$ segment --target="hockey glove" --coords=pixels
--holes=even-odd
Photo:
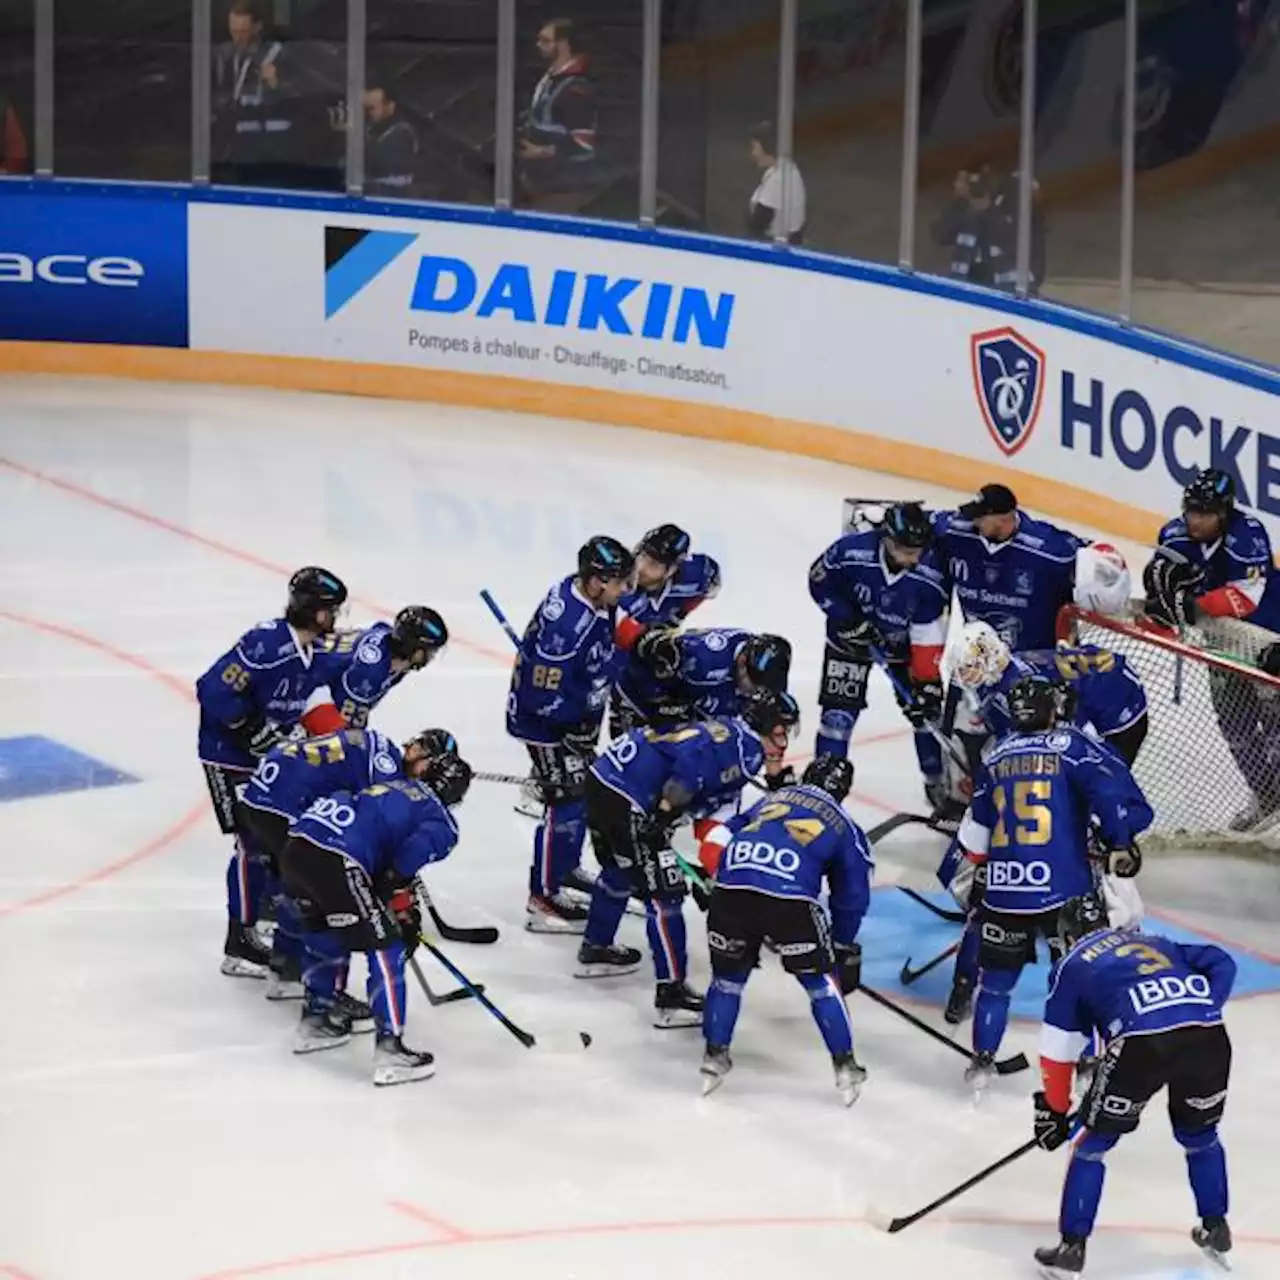
[[[773,774],[766,773],[764,783],[767,790],[774,791],[790,786],[796,785],[797,779],[794,768],[788,764]]]
[[[1054,1151],[1066,1143],[1070,1135],[1070,1122],[1067,1114],[1054,1110],[1049,1104],[1045,1093],[1041,1091],[1034,1094],[1034,1135],[1036,1143],[1045,1151]]]
[[[1055,686],[1055,694],[1057,706],[1057,718],[1059,723],[1073,723],[1077,708],[1078,696],[1075,689],[1067,685]]]
[[[1159,549],[1146,567],[1143,576],[1146,598],[1144,608],[1148,617],[1161,625],[1174,629],[1195,621],[1197,614],[1194,595],[1204,578],[1203,570],[1192,564],[1183,557],[1166,549]]]
[[[941,717],[943,706],[943,689],[939,682],[916,683],[911,690],[911,700],[903,706],[904,714],[915,729],[922,729],[927,724],[936,724]]]
[[[836,980],[843,994],[847,995],[853,993],[860,984],[862,965],[862,949],[860,943],[854,942],[847,945],[836,945],[834,949],[836,960]]]
[[[1130,879],[1137,876],[1142,866],[1142,857],[1140,849],[1136,842],[1131,841],[1128,846],[1115,846],[1108,849],[1107,856],[1107,869],[1110,874],[1121,879]]]
[[[287,731],[262,717],[248,719],[230,727],[239,745],[251,755],[258,758],[265,755],[276,746],[288,739],[289,735]]]
[[[388,902],[388,907],[399,925],[407,956],[412,955],[421,940],[422,930],[422,915],[412,886],[403,886],[392,893]]]
[[[831,633],[831,643],[841,652],[862,662],[872,662],[871,651],[872,647],[884,649],[884,638],[878,627],[868,619],[861,617]]]
[[[596,719],[589,719],[568,728],[562,739],[563,745],[573,754],[589,762],[594,759],[600,734],[600,722]]]
[[[639,660],[657,680],[666,681],[673,680],[679,671],[681,660],[680,644],[676,633],[669,629],[655,629],[647,632],[636,643],[634,653]]]

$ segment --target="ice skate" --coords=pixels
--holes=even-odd
[[[373,1031],[375,1025],[373,1011],[368,1003],[352,996],[344,990],[336,994],[334,1001],[335,1012],[350,1024],[350,1029],[353,1034],[365,1034]]]
[[[301,979],[301,965],[295,958],[272,955],[270,962],[265,999],[272,1001],[284,1001],[299,1000],[304,997],[305,992]]]
[[[294,1054],[305,1054],[340,1047],[349,1041],[351,1033],[350,1023],[335,1011],[304,1008],[296,1035],[293,1050]]]
[[[973,980],[959,975],[954,981],[944,1011],[944,1021],[949,1025],[954,1027],[958,1026],[971,1015],[974,986]]]
[[[584,932],[588,913],[586,909],[571,901],[561,891],[551,896],[531,895],[526,906],[526,928],[529,932],[552,934],[580,934]]]
[[[853,1053],[832,1056],[836,1086],[846,1107],[852,1106],[857,1100],[867,1077],[867,1071],[855,1060]]]
[[[1085,1260],[1085,1242],[1082,1238],[1063,1237],[1059,1244],[1036,1249],[1034,1255],[1039,1267],[1040,1275],[1046,1280],[1073,1280],[1083,1274]]]
[[[687,986],[687,982],[658,982],[654,1004],[655,1009],[654,1028],[669,1029],[701,1026],[705,998]]]
[[[229,921],[220,970],[223,975],[242,978],[267,979],[270,957],[270,951],[258,942],[251,927]]]
[[[434,1059],[431,1053],[412,1050],[406,1047],[399,1036],[379,1033],[375,1047],[374,1058],[373,1083],[377,1086],[391,1086],[428,1078],[434,1074]]]
[[[1231,1266],[1227,1256],[1232,1248],[1232,1234],[1225,1218],[1205,1218],[1201,1225],[1193,1228],[1191,1232],[1191,1238],[1210,1260],[1226,1270],[1230,1270]]]
[[[975,1055],[964,1073],[964,1080],[972,1089],[975,1103],[980,1102],[983,1095],[996,1075],[994,1056],[991,1052],[983,1052]]]
[[[721,1046],[708,1043],[700,1069],[702,1095],[707,1096],[718,1088],[732,1069],[732,1061],[727,1046]]]
[[[535,778],[530,776],[521,784],[516,802],[513,808],[516,813],[529,818],[540,821],[545,815],[545,804],[541,787]]]
[[[625,975],[635,972],[640,966],[643,954],[635,948],[618,945],[601,946],[584,941],[578,951],[575,977],[586,979]]]

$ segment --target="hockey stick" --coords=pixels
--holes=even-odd
[[[434,1007],[471,998],[479,991],[483,992],[483,985],[478,986],[475,991],[460,986],[451,991],[438,995],[431,988],[415,957],[410,955],[407,961],[417,981],[427,998],[430,1004]]]
[[[866,831],[868,842],[873,845],[888,835],[905,825],[916,823],[926,825],[931,825],[931,819],[917,814],[903,812],[893,815]]]
[[[473,772],[473,780],[519,786],[524,784],[528,779],[528,775],[522,776],[494,772],[477,771]]]
[[[898,885],[895,887],[919,904],[940,918],[951,923],[964,924],[968,918],[965,912],[951,911],[936,905],[920,893],[906,886]]]
[[[909,956],[899,974],[900,981],[905,987],[910,985],[945,961],[959,950],[961,943],[957,940],[924,965],[917,969],[912,969]]]
[[[493,1016],[518,1040],[527,1048],[531,1049],[540,1045],[548,1049],[573,1047],[579,1049],[589,1047],[593,1040],[588,1033],[579,1031],[563,1036],[544,1036],[541,1041],[531,1033],[521,1028],[503,1013],[484,992],[483,986],[474,983],[437,947],[423,936],[422,944],[453,977]]]
[[[417,891],[421,905],[425,907],[441,937],[446,941],[479,945],[488,945],[498,942],[499,931],[496,927],[488,925],[469,927],[452,926],[442,919],[425,887],[419,881]]]
[[[875,990],[859,983],[856,989],[960,1055],[972,1062],[975,1054]],[[1011,1057],[998,1061],[993,1065],[998,1075],[1004,1076],[1027,1070],[1029,1063],[1025,1055],[1020,1053]]]
[[[520,639],[496,600],[487,588],[482,588],[479,593],[481,598],[513,644],[516,649],[520,648]]]
[[[922,719],[920,727],[930,734],[965,776],[969,775],[969,763],[948,736],[944,735],[936,723]],[[874,646],[869,646],[869,652],[873,662],[883,670],[900,702],[907,706],[914,702],[910,691],[890,668],[887,657],[882,650]]]

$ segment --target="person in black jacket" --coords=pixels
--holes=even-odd
[[[420,147],[418,135],[412,123],[399,114],[397,100],[384,82],[375,82],[366,89],[363,100],[366,118],[365,178],[367,195],[406,198],[410,193],[415,181]]]
[[[534,198],[546,194],[590,191],[597,181],[597,116],[595,90],[589,78],[589,62],[578,48],[576,26],[570,19],[554,19],[544,24],[537,37],[538,52],[548,69],[537,84],[528,109],[521,118],[518,145],[521,182],[527,194]]]

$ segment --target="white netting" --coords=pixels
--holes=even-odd
[[[1134,620],[1105,616],[1067,606],[1062,621],[1074,625],[1077,641],[1099,645],[1122,655],[1141,677],[1148,697],[1149,730],[1134,771],[1153,808],[1156,819],[1143,843],[1153,840],[1168,847],[1202,848],[1227,845],[1270,852],[1280,851],[1280,679],[1266,675],[1254,665],[1261,650],[1277,639],[1276,634],[1240,621],[1208,619],[1200,626],[1185,628],[1178,639],[1146,630]]]

